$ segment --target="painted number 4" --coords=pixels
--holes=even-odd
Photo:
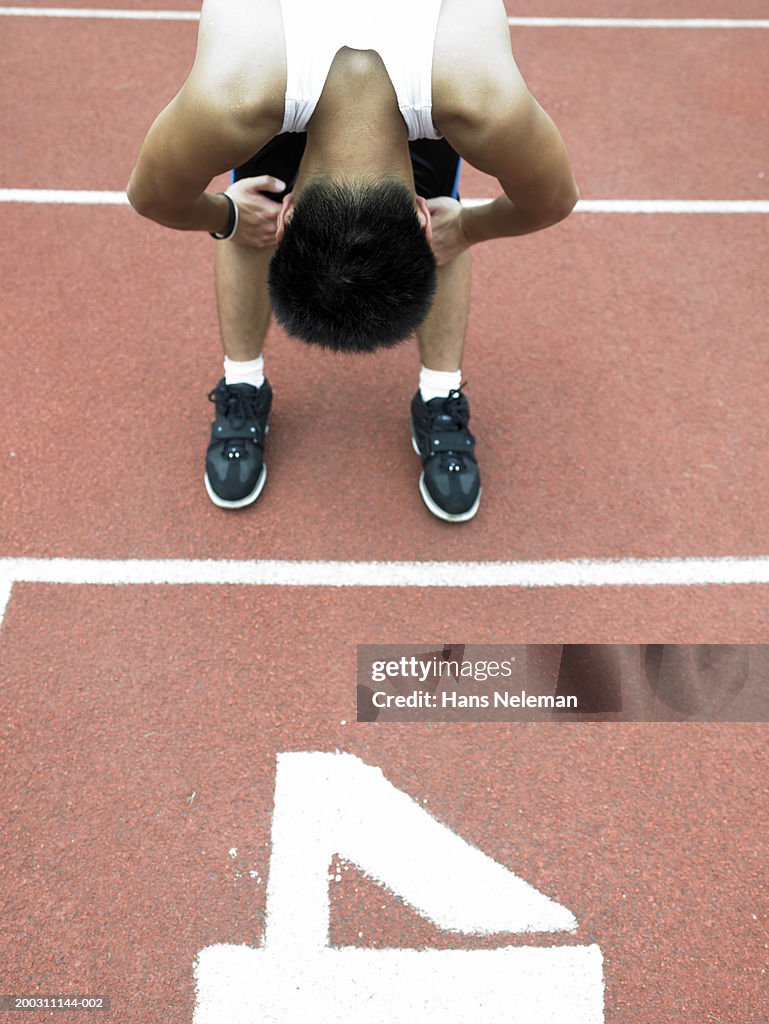
[[[220,943],[201,950],[196,965],[197,1001],[193,1024],[493,1024],[603,1024],[602,954],[598,945],[521,946],[468,950],[369,949],[329,947],[328,872],[334,854],[350,861],[443,930],[468,934],[574,932],[578,924],[571,913],[441,824],[385,779],[382,772],[348,753],[303,752],[278,755],[264,945],[260,948]]]

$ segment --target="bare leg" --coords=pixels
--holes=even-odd
[[[446,521],[463,522],[472,518],[478,510],[480,499],[480,477],[473,453],[473,439],[467,429],[468,403],[464,395],[449,395],[450,400],[423,402],[418,392],[411,404],[413,441],[423,461],[423,470],[419,485],[423,500],[433,514]],[[417,332],[422,363],[427,369],[452,373],[460,370],[469,308],[471,268],[470,253],[466,251],[450,263],[438,269],[438,287],[431,312]],[[442,451],[440,458],[432,457]],[[443,446],[435,450],[435,443]]]
[[[224,353],[232,359],[242,361],[256,359],[260,354],[270,321],[271,312],[267,286],[269,265],[275,247],[260,249],[240,245],[233,242],[224,241],[217,244],[215,275],[219,319]]]
[[[468,317],[471,279],[471,257],[468,249],[450,263],[438,268],[438,284],[435,298],[430,314],[417,331],[422,364],[431,369],[445,371],[460,370]]]
[[[257,499],[264,486],[266,474],[262,453],[272,393],[266,380],[262,387],[243,397],[244,388],[234,392],[227,388],[218,388],[210,395],[216,406],[216,414],[206,455],[205,486],[211,501],[220,508],[245,508]],[[219,316],[224,353],[239,362],[256,359],[260,354],[270,320],[270,305],[267,286],[269,262],[273,251],[242,246],[229,241],[221,241],[217,244],[215,275]]]

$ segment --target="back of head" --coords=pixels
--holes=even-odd
[[[407,338],[428,314],[436,287],[435,259],[415,208],[413,193],[397,181],[340,183],[321,178],[308,184],[301,193],[270,266],[269,287],[274,316],[290,335],[336,351],[363,352],[394,345]]]

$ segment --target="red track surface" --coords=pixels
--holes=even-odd
[[[768,795],[765,726],[354,725],[355,644],[368,642],[767,641],[767,587],[447,591],[176,587],[15,587],[2,628],[2,927],[3,992],[104,992],[120,1024],[191,1019],[193,958],[207,943],[261,940],[276,751],[344,749],[361,755],[448,825],[576,913],[581,941],[598,941],[605,955],[606,1024],[766,1024],[766,814]],[[765,217],[576,215],[552,232],[478,248],[466,363],[486,489],[478,519],[456,530],[429,517],[418,496],[405,419],[418,365],[414,349],[352,361],[315,355],[273,330],[266,358],[276,394],[266,491],[255,508],[234,516],[211,507],[201,485],[209,409],[204,396],[220,374],[209,239],[163,232],[124,209],[2,205],[0,216],[7,249],[0,328],[0,556],[117,558],[492,559],[765,554],[769,535]],[[528,81],[566,135],[585,198],[767,198],[767,31],[514,30],[514,47]],[[4,18],[0,105],[0,188],[121,189],[147,125],[180,83],[191,59],[195,25]],[[332,890],[332,939],[362,945],[475,945],[442,935],[350,870]],[[764,5],[704,2],[670,10],[661,2],[644,7],[643,17],[762,17]],[[516,15],[639,16],[629,3],[576,6],[552,0],[508,9]],[[468,169],[463,194],[488,195],[488,180]]]
[[[443,821],[574,911],[580,923],[579,940],[600,942],[606,956],[607,1023],[644,1024],[666,1020],[744,1024],[765,1021],[766,949],[765,836],[767,797],[765,727],[639,726],[355,726],[351,680],[354,660],[351,642],[414,634],[403,619],[418,612],[424,637],[445,631],[444,614],[456,621],[457,602],[433,602],[433,610],[396,594],[362,612],[360,596],[261,591],[122,590],[116,593],[80,588],[62,593],[24,590],[9,617],[5,642],[7,716],[4,736],[14,768],[5,786],[4,813],[11,814],[3,921],[7,988],[98,992],[112,994],[116,1021],[189,1020],[192,996],[190,967],[198,948],[217,941],[256,943],[262,935],[275,750],[347,749],[372,762]],[[371,945],[478,945],[470,940],[448,940],[353,873],[343,873],[344,883],[334,887],[332,937],[337,943]],[[474,627],[475,636],[493,640],[497,627]]]
[[[584,197],[659,198],[766,198],[769,194],[769,166],[764,141],[769,131],[769,89],[764,71],[769,60],[769,31],[582,29],[516,29],[512,32],[515,54],[531,88],[555,119],[566,138]],[[3,153],[2,178],[16,187],[122,189],[126,183],[140,143],[153,118],[182,84],[194,56],[195,23],[5,18],[3,22],[7,87],[0,98],[0,134],[15,140],[11,151]],[[466,195],[492,195],[491,181],[468,170],[461,187]]]
[[[237,518],[212,507],[200,483],[210,410],[204,394],[220,374],[208,238],[190,238],[144,224],[127,209],[15,206],[2,209],[7,237],[25,237],[6,276],[3,334],[23,341],[4,350],[0,383],[3,549],[7,554],[111,557],[454,558],[472,559],[760,554],[769,535],[766,451],[769,417],[765,394],[769,365],[764,329],[769,309],[759,252],[767,229],[763,217],[578,216],[548,233],[476,250],[473,309],[465,363],[486,488],[481,513],[459,532],[427,514],[415,487],[420,466],[409,445],[407,418],[417,370],[416,353],[409,347],[368,360],[346,360],[313,353],[273,332],[266,355],[277,399],[267,455],[270,475],[262,500]],[[19,416],[18,395],[22,380],[32,406]]]

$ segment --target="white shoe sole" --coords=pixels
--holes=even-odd
[[[204,478],[205,487],[210,500],[218,507],[228,509],[237,509],[245,507],[256,501],[264,487],[267,475],[267,469],[265,464],[263,464],[262,470],[254,490],[244,498],[233,501],[229,501],[222,498],[214,491],[209,480],[207,472],[205,473]]]
[[[418,446],[415,436],[413,425],[413,421],[412,420],[411,431],[411,440],[413,449],[415,453],[421,457],[421,453]]]

